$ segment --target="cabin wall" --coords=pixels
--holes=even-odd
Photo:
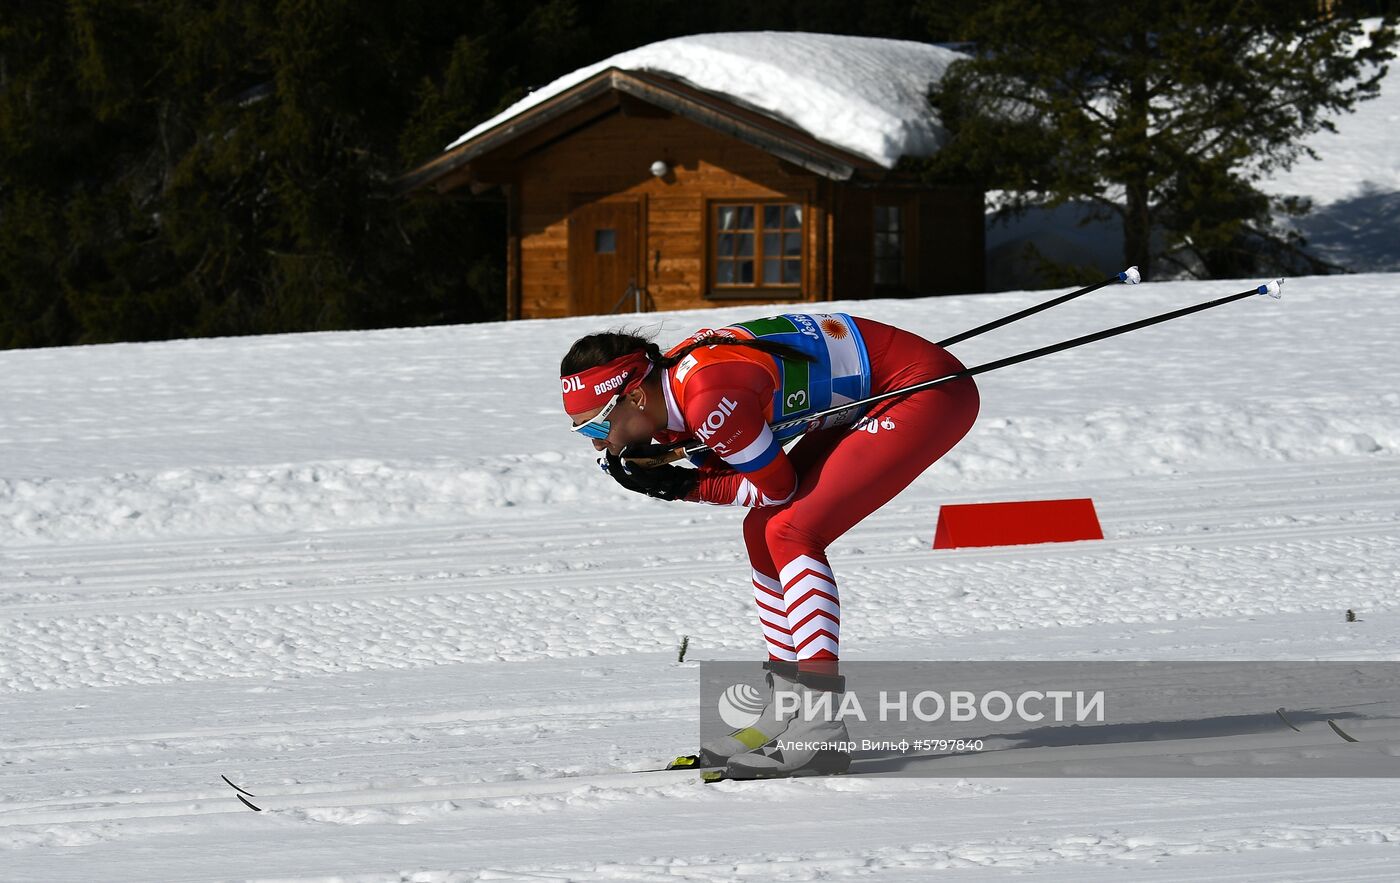
[[[985,285],[984,204],[982,192],[973,188],[876,188],[838,184],[834,197],[834,300],[894,296],[920,296],[984,291]],[[875,210],[877,205],[900,205],[905,228],[904,285],[878,288],[875,284]]]
[[[517,201],[519,314],[523,319],[575,315],[570,288],[568,223],[571,210],[590,201],[635,200],[639,206],[641,245],[637,277],[658,310],[772,302],[789,298],[796,302],[828,299],[829,231],[826,181],[731,137],[679,117],[631,116],[616,112],[518,161],[512,192]],[[706,265],[706,241],[710,239],[708,201],[734,199],[797,201],[805,206],[804,278],[798,293],[767,289],[748,297],[708,298],[710,268]],[[666,162],[672,171],[663,178],[654,178],[649,169],[656,159]],[[622,291],[604,299],[614,303]]]
[[[832,182],[713,129],[653,109],[634,117],[619,109],[514,162],[509,175],[511,206],[509,296],[512,317],[539,318],[606,312],[624,296],[626,275],[605,285],[618,291],[576,292],[570,276],[570,213],[598,202],[630,202],[636,206],[637,239],[635,277],[649,298],[648,307],[657,310],[975,292],[985,288],[983,193],[971,188],[876,187]],[[803,278],[798,290],[770,288],[738,293],[713,289],[707,244],[714,239],[709,208],[713,200],[789,200],[805,206]],[[905,228],[905,261],[901,286],[874,285],[874,210],[880,204],[900,204]],[[659,159],[671,168],[663,179],[651,175],[650,166]]]
[[[846,185],[834,185],[833,274],[835,299],[860,299],[873,297],[873,244],[874,234],[873,217],[875,198],[873,191]]]
[[[985,290],[985,209],[984,192],[974,188],[944,187],[923,191],[919,194],[918,213],[919,260],[917,294],[947,294],[981,292]]]

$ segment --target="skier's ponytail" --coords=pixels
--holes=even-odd
[[[644,352],[651,363],[664,369],[674,366],[693,350],[707,346],[742,346],[758,350],[786,359],[809,362],[815,361],[814,357],[792,346],[774,341],[716,336],[707,336],[682,348],[668,357],[653,340],[625,331],[615,331],[588,335],[576,341],[561,362],[561,376],[568,376],[608,362],[633,352]]]
[[[809,362],[815,361],[814,357],[790,345],[762,339],[749,339],[715,336],[709,336],[696,341],[682,348],[671,356],[660,359],[653,358],[650,349],[647,356],[655,363],[663,367],[670,367],[678,363],[693,350],[709,346],[741,346],[759,350],[786,359]]]

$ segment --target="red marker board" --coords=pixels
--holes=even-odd
[[[1091,498],[1076,499],[945,505],[941,506],[933,547],[939,549],[1062,542],[1104,538]]]

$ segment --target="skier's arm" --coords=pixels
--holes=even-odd
[[[752,507],[776,506],[790,502],[796,490],[798,476],[767,423],[764,406],[771,401],[772,391],[765,387],[766,376],[759,369],[727,365],[715,365],[693,378],[686,404],[686,422],[724,465],[701,467],[696,487],[684,498],[689,501]]]

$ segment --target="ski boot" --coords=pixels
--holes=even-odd
[[[763,665],[767,672],[768,699],[754,724],[703,743],[697,754],[677,757],[666,769],[698,769],[723,767],[730,757],[752,750],[765,744],[787,726],[787,716],[778,715],[774,694],[779,691],[794,693],[797,689],[797,666],[795,662],[768,660]]]
[[[789,719],[785,728],[762,745],[744,753],[731,756],[725,768],[703,774],[705,781],[739,780],[840,774],[848,770],[852,757],[847,749],[850,737],[844,720],[830,718],[819,710],[810,720],[802,711],[808,708],[827,709],[822,694],[829,694],[831,716],[839,709],[846,681],[842,676],[803,671],[797,675],[797,686],[802,695],[802,709]]]

